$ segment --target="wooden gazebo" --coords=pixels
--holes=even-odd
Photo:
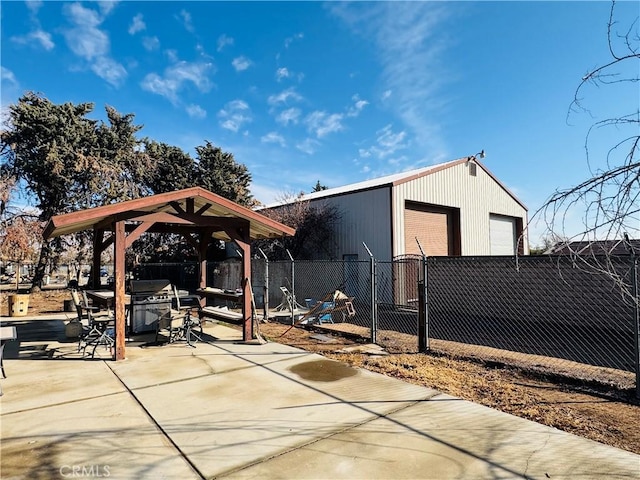
[[[251,307],[249,284],[251,275],[250,244],[252,240],[276,238],[295,234],[295,230],[200,187],[185,189],[55,216],[50,219],[44,231],[44,238],[47,239],[89,229],[94,231],[93,265],[91,283],[99,286],[100,256],[105,249],[114,245],[114,309],[116,324],[116,341],[115,360],[125,359],[125,250],[145,232],[179,233],[198,250],[200,269],[200,288],[206,287],[206,254],[209,243],[212,239],[236,242],[241,250],[243,262],[243,338],[246,342],[252,338]]]

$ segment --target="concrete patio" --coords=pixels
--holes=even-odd
[[[348,479],[549,478],[640,478],[639,456],[431,390],[326,359],[321,356],[276,343],[253,345],[240,342],[242,332],[216,324],[206,324],[206,342],[191,348],[182,343],[162,346],[140,343],[127,345],[127,360],[83,359],[63,336],[65,316],[52,315],[45,318],[3,319],[3,325],[17,323],[19,342],[6,346],[5,369],[9,378],[0,380],[4,395],[0,399],[1,414],[0,477],[4,479],[32,479],[106,477],[119,479],[286,478]]]

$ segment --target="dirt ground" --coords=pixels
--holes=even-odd
[[[492,362],[470,361],[443,355],[414,353],[410,354],[397,353],[381,355],[357,351],[365,345],[331,333],[314,331],[271,322],[261,324],[260,329],[262,335],[269,340],[290,345],[350,364],[431,388],[606,444],[640,454],[640,403],[635,397],[635,390],[595,384],[585,384],[551,379],[537,372],[528,372]],[[28,315],[63,311],[63,301],[70,298],[67,290],[33,293],[30,297]],[[4,291],[0,296],[0,315],[8,316],[7,295]]]

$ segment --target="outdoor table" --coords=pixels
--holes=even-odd
[[[93,301],[93,305],[105,307],[112,308],[115,294],[113,290],[86,290],[87,297]],[[125,305],[129,305],[130,301],[130,295],[125,294]]]
[[[227,301],[231,301],[237,303],[241,302],[244,293],[240,292],[210,287],[197,289],[197,293],[208,298],[217,299],[221,299]]]

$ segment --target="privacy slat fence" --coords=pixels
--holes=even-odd
[[[627,385],[635,383],[638,394],[638,335],[637,274],[637,261],[631,256],[584,258],[564,256],[496,257],[436,257],[406,256],[390,262],[379,262],[374,259],[362,261],[269,261],[265,259],[252,259],[252,285],[258,310],[268,301],[270,309],[285,303],[281,286],[294,294],[297,304],[303,307],[327,299],[338,289],[353,301],[355,315],[351,317],[339,311],[316,325],[378,343],[393,352],[433,351],[474,358],[590,380]],[[237,288],[241,282],[240,262],[232,260],[208,265],[209,284],[221,288]],[[162,269],[162,274],[176,280],[198,278],[192,264],[176,264]],[[157,267],[142,265],[140,270],[158,275]],[[173,268],[183,271],[171,273],[165,268]],[[281,316],[280,321],[293,321]]]

